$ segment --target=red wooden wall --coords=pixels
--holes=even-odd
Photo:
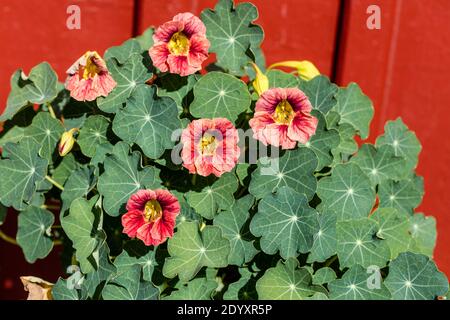
[[[450,216],[446,212],[450,205],[450,197],[446,196],[446,186],[450,179],[450,171],[445,167],[450,161],[449,125],[450,83],[446,78],[450,72],[450,0],[249,0],[258,6],[260,15],[258,22],[265,30],[264,49],[268,63],[292,59],[313,61],[321,71],[342,85],[352,81],[358,82],[363,89],[374,101],[375,115],[371,130],[371,140],[382,131],[385,120],[402,116],[411,129],[415,130],[423,145],[418,172],[425,177],[425,198],[420,210],[438,219],[438,244],[434,255],[439,267],[450,276]],[[28,72],[31,67],[44,60],[49,61],[58,73],[61,81],[65,78],[64,71],[86,50],[96,50],[102,54],[105,49],[141,32],[150,25],[158,25],[179,12],[190,11],[198,15],[204,7],[214,7],[214,0],[28,0],[0,0],[0,41],[2,53],[0,63],[0,111],[4,108],[9,88],[9,76],[20,66]],[[18,275],[31,274],[55,281],[60,272],[57,251],[48,259],[29,266],[17,247],[0,242],[0,298],[24,298]],[[66,7],[75,3],[81,7],[81,30],[66,29]],[[367,7],[374,4],[381,8],[381,30],[368,30],[366,26]],[[2,229],[11,234],[15,233],[16,218],[11,214]]]

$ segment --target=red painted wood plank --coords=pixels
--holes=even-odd
[[[268,64],[278,61],[287,60],[310,60],[314,62],[322,73],[331,74],[339,0],[320,1],[312,0],[280,0],[275,2],[264,0],[250,0],[259,9],[259,16],[257,23],[261,25],[265,32],[265,38],[262,47],[265,53]],[[176,13],[189,11],[198,16],[203,9],[215,7],[216,0],[168,0],[164,1],[142,0],[141,5],[138,30],[141,32],[151,25],[157,26],[171,19]],[[236,2],[247,2],[242,0]]]
[[[375,116],[371,130],[371,141],[382,132],[385,121],[401,116],[411,129],[415,131],[423,146],[419,161],[418,173],[425,178],[425,195],[423,203],[418,210],[437,217],[438,237],[435,259],[442,270],[450,276],[450,258],[448,251],[450,244],[450,216],[448,212],[450,205],[450,197],[446,196],[450,174],[448,167],[450,160],[450,145],[447,138],[450,134],[448,105],[450,104],[450,84],[447,77],[450,72],[450,2],[445,0],[428,1],[424,0],[359,0],[349,2],[345,9],[345,22],[337,75],[338,82],[343,85],[351,81],[359,83],[367,95],[373,99],[375,107]],[[369,30],[366,26],[366,8],[374,3],[381,8],[381,30]]]
[[[0,0],[0,38],[2,57],[0,61],[0,113],[4,108],[10,87],[9,82],[11,74],[20,67],[24,69],[26,73],[35,65],[42,61],[48,61],[57,72],[60,81],[64,81],[67,68],[87,50],[97,50],[101,55],[107,47],[119,44],[131,36],[133,25],[133,0],[53,0],[49,1],[33,0],[22,1],[6,0]],[[69,16],[66,12],[69,5],[79,5],[81,12],[81,29],[69,30],[66,25],[66,21]]]

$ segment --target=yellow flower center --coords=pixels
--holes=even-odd
[[[144,213],[144,217],[146,222],[153,222],[160,218],[162,215],[162,210],[161,206],[157,200],[149,200],[145,205]]]
[[[173,34],[168,44],[168,48],[170,52],[171,53],[175,55],[186,55],[189,51],[190,46],[190,42],[186,35],[182,32],[181,31]]]
[[[205,133],[202,138],[200,144],[200,146],[202,154],[207,155],[212,155],[214,152],[216,148],[216,139],[213,135],[206,133]]]
[[[280,124],[289,124],[292,120],[294,116],[294,111],[292,107],[288,101],[286,100],[282,100],[277,106],[274,113],[273,117],[275,121],[276,122]]]
[[[87,58],[86,62],[86,66],[80,66],[80,68],[79,72],[80,78],[87,79],[92,78],[101,71],[100,70],[93,60],[97,57],[95,56],[91,56]]]

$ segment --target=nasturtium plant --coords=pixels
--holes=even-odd
[[[65,270],[52,288],[52,298],[58,300],[102,299],[107,300],[299,299],[304,300],[339,299],[435,299],[448,295],[448,281],[432,259],[437,236],[435,218],[414,212],[424,197],[423,179],[415,173],[421,146],[417,137],[402,120],[388,121],[382,134],[368,141],[370,124],[375,111],[371,101],[356,83],[341,87],[319,73],[312,63],[291,61],[286,65],[296,67],[298,72],[286,73],[266,64],[260,45],[265,34],[257,23],[258,13],[254,4],[220,0],[213,9],[205,9],[198,17],[190,13],[179,13],[171,20],[101,54],[89,50],[68,69],[67,78],[59,78],[47,62],[40,63],[27,74],[18,69],[11,78],[11,90],[5,110],[1,116],[0,149],[0,224],[16,217],[18,229],[16,237],[2,233],[2,239],[20,246],[28,263],[43,259],[57,246],[64,246],[62,263]],[[207,58],[214,53],[216,61]]]

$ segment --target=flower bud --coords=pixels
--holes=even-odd
[[[262,72],[256,64],[252,63],[252,65],[254,69],[256,74],[256,78],[253,82],[253,86],[256,92],[260,95],[265,91],[269,89],[269,81],[267,76],[263,73]]]
[[[61,137],[58,149],[60,156],[64,156],[68,154],[71,150],[72,149],[75,142],[75,140],[74,136],[73,136],[78,129],[77,128],[73,128],[68,131],[64,132]]]
[[[271,65],[268,69],[271,69],[275,67],[288,67],[297,69],[298,75],[304,80],[308,81],[321,74],[320,73],[319,71],[312,62],[305,60],[303,61],[285,61],[276,63]]]

